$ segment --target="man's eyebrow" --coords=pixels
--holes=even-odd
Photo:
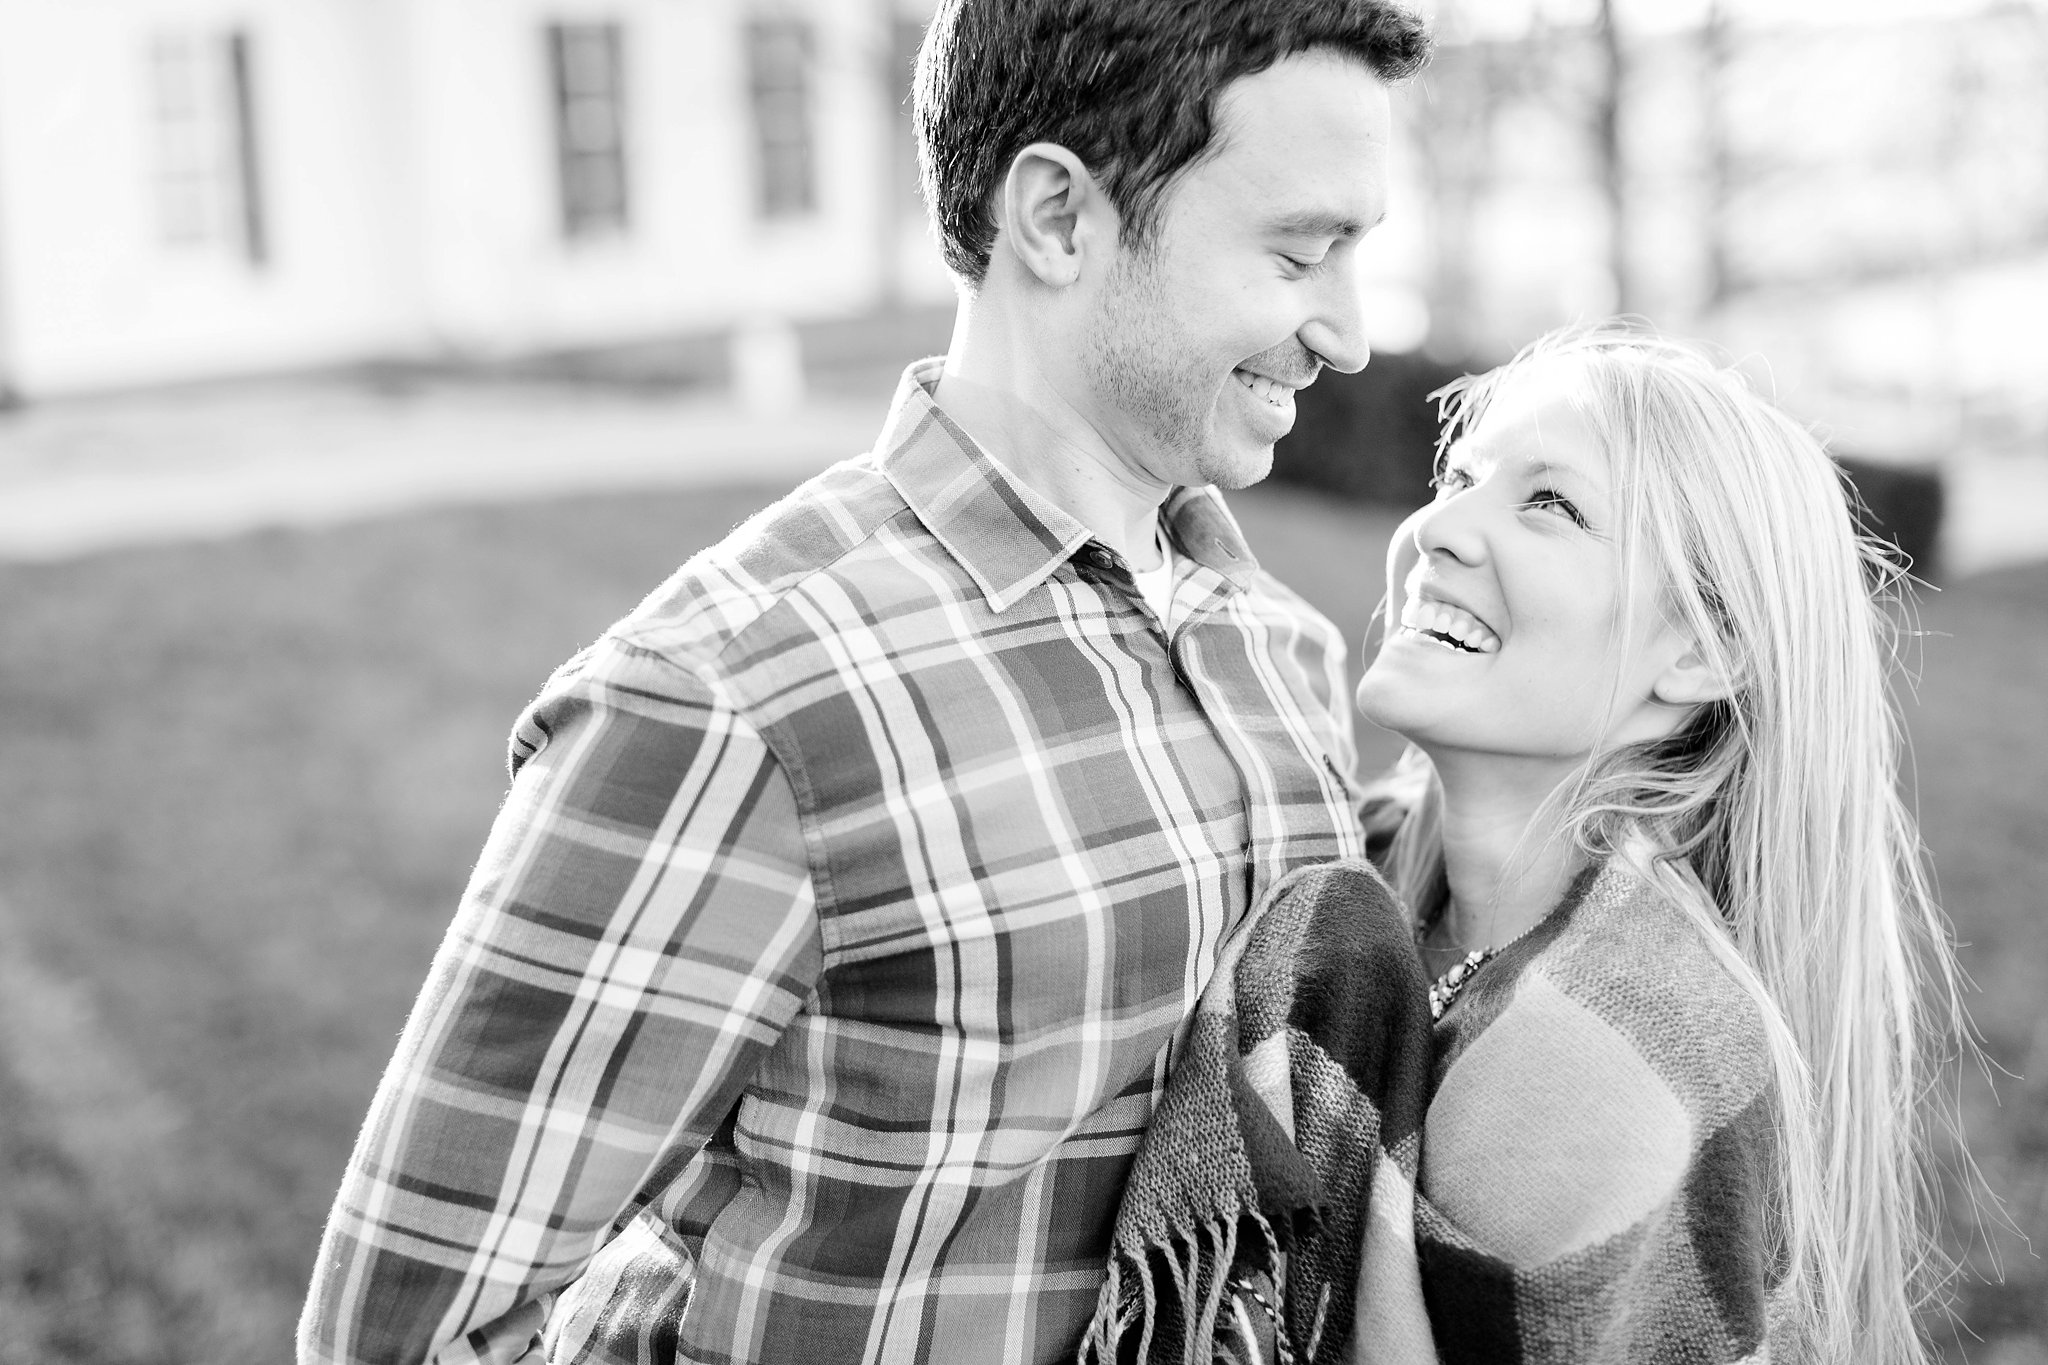
[[[1352,240],[1359,239],[1385,219],[1384,211],[1369,223],[1352,216],[1336,212],[1308,209],[1285,214],[1269,220],[1266,225],[1268,231],[1281,235],[1304,237],[1325,237]]]

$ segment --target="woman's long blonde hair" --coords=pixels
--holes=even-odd
[[[1691,912],[1766,1016],[1781,1104],[1783,1164],[1772,1220],[1800,1336],[1821,1360],[1891,1363],[1927,1359],[1914,1319],[1919,1298],[1939,1280],[1930,1235],[1923,1125],[1938,1103],[1936,1051],[1968,1039],[1946,925],[1933,899],[1915,824],[1898,791],[1901,733],[1888,688],[1904,573],[1890,548],[1857,533],[1842,475],[1813,435],[1762,398],[1740,374],[1683,345],[1609,325],[1553,332],[1498,369],[1444,389],[1445,445],[1482,417],[1492,396],[1538,367],[1563,377],[1613,466],[1624,566],[1642,549],[1661,580],[1664,610],[1733,686],[1731,699],[1705,705],[1669,740],[1599,753],[1555,798],[1559,825],[1588,857],[1629,856]],[[1428,759],[1412,747],[1369,804],[1400,818],[1386,862],[1397,890],[1424,913],[1444,897],[1438,787]]]

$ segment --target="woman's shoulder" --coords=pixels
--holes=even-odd
[[[1529,965],[1551,988],[1622,1037],[1707,1126],[1750,1102],[1765,1086],[1771,1069],[1763,1008],[1740,978],[1732,944],[1713,941],[1714,929],[1700,921],[1676,896],[1624,860],[1615,857],[1593,875],[1557,933]]]
[[[1729,1135],[1768,1129],[1769,1060],[1761,1012],[1682,906],[1624,866],[1609,865],[1583,883],[1536,943],[1508,963],[1460,1025],[1465,999],[1445,1020],[1458,1044],[1434,1091],[1425,1125],[1422,1188],[1441,1209],[1483,1245],[1518,1265],[1542,1264],[1642,1226],[1715,1162]]]
[[[1437,1072],[1443,1086],[1460,1070],[1523,1070],[1531,1083],[1568,1085],[1601,1107],[1650,1090],[1685,1113],[1695,1139],[1715,1131],[1768,1090],[1772,1065],[1763,1010],[1738,976],[1732,948],[1717,948],[1705,926],[1672,895],[1619,859],[1583,879],[1565,907],[1489,982],[1481,971],[1469,1015],[1444,1038],[1448,1063]]]

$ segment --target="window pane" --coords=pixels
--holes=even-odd
[[[192,45],[182,37],[159,37],[153,45],[151,57],[154,112],[157,118],[167,123],[188,121],[197,115],[196,78]]]
[[[564,88],[571,95],[588,94],[610,99],[616,85],[612,64],[611,31],[605,28],[578,27],[563,30],[563,56]]]
[[[551,25],[547,33],[554,88],[555,125],[563,230],[570,237],[621,231],[627,226],[627,206],[621,28],[615,24]]]
[[[581,153],[605,153],[619,146],[619,131],[613,106],[604,101],[585,97],[570,101],[565,114],[564,136],[571,151]]]
[[[164,245],[185,249],[207,248],[240,255],[251,264],[262,264],[268,254],[260,169],[252,47],[247,33],[233,30],[208,34],[174,33],[158,36],[150,45],[147,67],[159,236]]]
[[[166,245],[183,248],[198,247],[217,240],[227,218],[223,177],[224,130],[220,117],[220,100],[205,78],[207,50],[187,34],[162,35],[152,44],[149,57],[150,107],[153,120],[154,170],[160,240]]]
[[[759,182],[759,209],[765,217],[787,216],[810,212],[816,206],[810,97],[812,37],[810,26],[799,19],[754,21],[747,28],[748,59]]]

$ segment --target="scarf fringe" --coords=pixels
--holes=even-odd
[[[1318,1297],[1317,1306],[1304,1355],[1305,1359],[1312,1361],[1318,1357],[1333,1295],[1334,1286],[1325,1282]]]
[[[1281,1273],[1277,1239],[1266,1219],[1255,1210],[1241,1215],[1212,1217],[1188,1232],[1174,1231],[1162,1240],[1149,1243],[1139,1255],[1120,1252],[1112,1258],[1097,1306],[1077,1356],[1078,1365],[1118,1365],[1119,1352],[1134,1327],[1138,1331],[1136,1361],[1154,1365],[1153,1348],[1159,1341],[1160,1298],[1154,1262],[1163,1263],[1180,1308],[1179,1359],[1184,1365],[1208,1365],[1214,1354],[1218,1325],[1229,1302],[1232,1271],[1237,1262],[1245,1222],[1253,1223],[1259,1250],[1276,1278]]]

